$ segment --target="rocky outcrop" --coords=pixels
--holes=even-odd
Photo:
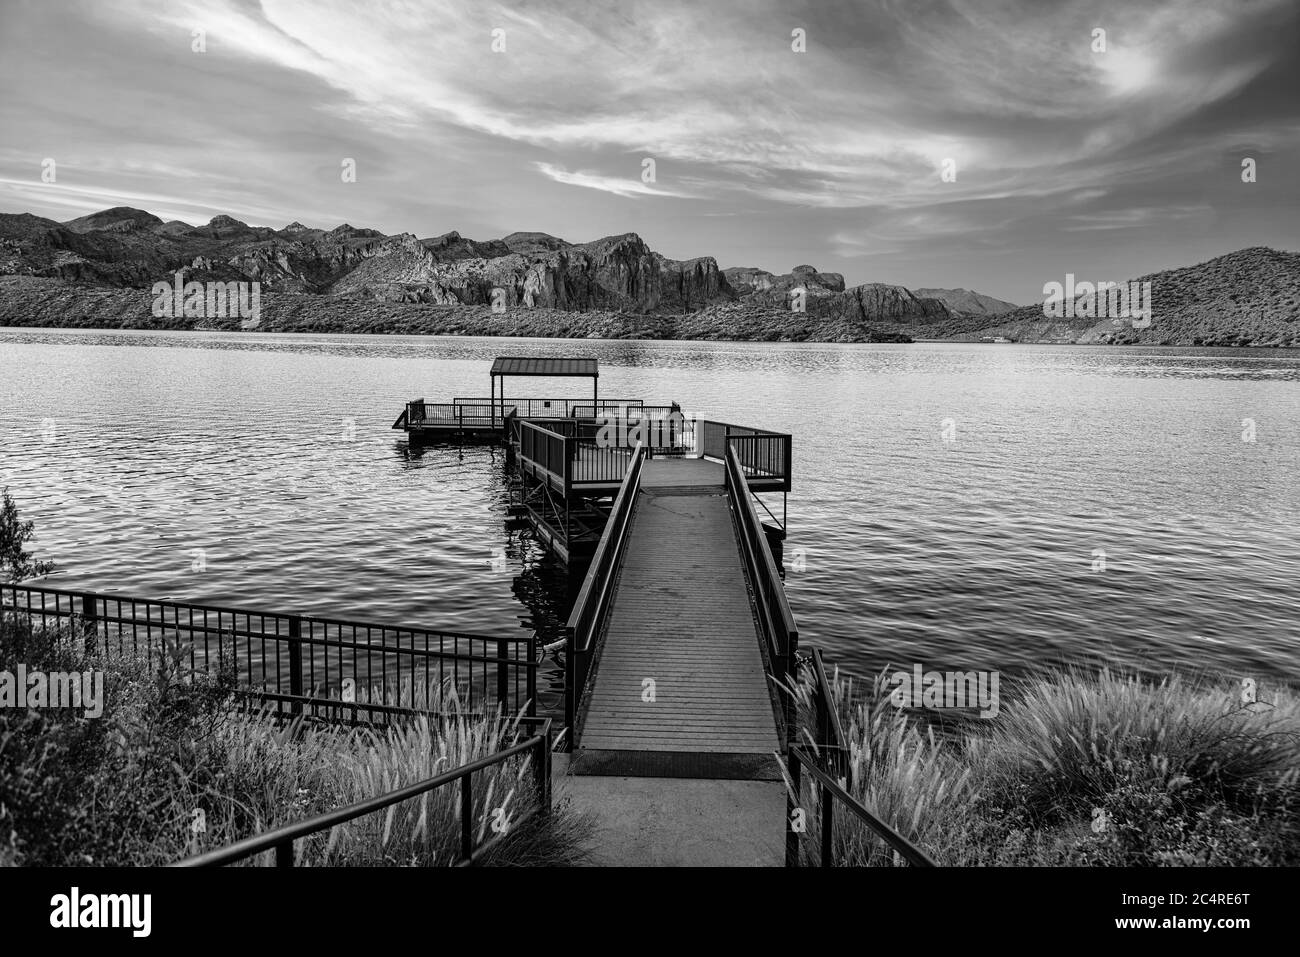
[[[952,312],[967,315],[998,315],[1007,313],[1019,308],[1016,304],[991,297],[968,289],[960,288],[945,289],[941,288],[918,288],[912,290],[915,295],[922,298],[932,298],[943,302]]]
[[[1075,316],[1049,316],[1041,302],[987,319],[980,328],[963,334],[964,339],[1003,337],[1017,341],[1188,346],[1300,346],[1300,254],[1263,247],[1253,247],[1232,252],[1198,264],[1132,278],[1086,277],[1091,282],[1150,283],[1150,315],[1138,324],[1127,318],[1084,316],[1081,307],[1071,310]]]
[[[869,283],[851,288],[840,296],[826,300],[827,307],[836,308],[843,320],[851,322],[887,322],[908,325],[921,325],[944,321],[952,315],[943,303],[935,299],[918,297],[905,287],[878,283]]]
[[[161,219],[145,211],[128,207],[115,207],[69,221],[63,225],[68,229],[76,233],[97,232],[129,232],[142,229],[150,229],[164,225]]]
[[[904,287],[872,283],[846,289],[843,276],[838,273],[823,273],[810,265],[797,266],[788,274],[778,276],[761,270],[727,270],[728,276],[743,290],[742,301],[754,307],[796,312],[801,299],[803,314],[831,319],[850,324],[880,323],[907,324],[924,324],[942,321],[952,317],[950,312],[939,300],[917,297]]]

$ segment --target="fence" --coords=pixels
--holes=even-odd
[[[556,491],[567,495],[575,485],[615,485],[622,482],[632,457],[632,449],[624,447],[605,447],[596,438],[596,427],[593,423],[570,419],[557,419],[544,424],[533,421],[512,421],[511,430],[517,429],[519,459],[522,468],[537,478],[546,480]]]
[[[451,684],[466,708],[502,706],[507,712],[536,714],[537,635],[504,638],[362,622],[18,585],[0,585],[0,613],[24,617],[44,626],[72,627],[84,637],[87,647],[108,655],[138,654],[152,667],[173,645],[191,670],[212,671],[230,660],[241,686],[286,713],[383,720],[389,715],[437,710],[440,689]]]
[[[792,743],[787,755],[790,791],[788,795],[787,820],[791,820],[797,805],[802,805],[803,778],[806,771],[811,785],[818,788],[817,811],[819,839],[818,863],[823,867],[835,867],[837,805],[847,812],[846,825],[841,825],[841,839],[853,833],[855,823],[866,828],[874,837],[889,846],[893,852],[912,866],[933,867],[935,862],[921,850],[869,811],[864,804],[850,793],[853,787],[847,742],[840,719],[836,698],[831,689],[820,650],[813,649],[810,662],[812,670],[812,702],[816,755]],[[799,832],[790,827],[787,831],[786,866],[799,866],[802,858]]]
[[[594,404],[592,399],[558,398],[528,398],[496,398],[495,403],[497,410],[513,408],[520,418],[570,418],[579,417],[575,410],[579,408],[609,410],[638,408],[644,406],[643,399],[603,399]],[[452,398],[452,404],[468,404],[491,407],[493,403],[492,398],[458,398]]]
[[[702,420],[697,427],[701,435],[699,442],[703,456],[725,460],[727,447],[735,448],[742,473],[750,480],[751,486],[789,492],[791,485],[792,435],[773,432],[709,420]]]

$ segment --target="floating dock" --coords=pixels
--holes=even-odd
[[[506,445],[512,492],[511,513],[566,563],[587,569],[565,631],[567,769],[580,802],[584,794],[597,811],[623,789],[635,794],[651,778],[690,781],[690,803],[716,819],[740,822],[724,856],[780,863],[784,799],[778,759],[790,745],[793,703],[781,687],[797,670],[798,635],[775,554],[785,536],[786,498],[791,486],[791,435],[757,427],[686,418],[677,402],[599,398],[596,360],[501,357],[493,364],[489,398],[454,398],[441,404],[412,399],[394,424],[417,442],[492,440]],[[508,398],[504,384],[506,376],[586,376],[593,382],[591,398]],[[631,843],[617,857],[621,863],[651,862],[632,847],[658,846],[642,824],[610,821]],[[780,517],[760,496],[781,495]]]

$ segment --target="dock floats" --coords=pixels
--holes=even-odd
[[[784,538],[785,498],[791,486],[791,435],[751,427],[684,417],[678,404],[652,405],[636,399],[599,399],[596,360],[501,357],[492,366],[492,397],[409,402],[395,424],[416,441],[496,440],[506,444],[512,477],[512,509],[566,564],[587,563],[584,581],[565,628],[567,754],[555,764],[574,803],[593,812],[600,823],[601,864],[781,864],[784,851],[786,800],[779,760],[792,742],[793,702],[781,689],[796,673],[797,631],[772,547]],[[505,376],[590,376],[593,398],[506,398]],[[758,496],[781,492],[781,520]]]

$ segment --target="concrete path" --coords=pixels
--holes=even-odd
[[[593,866],[784,866],[785,787],[781,782],[570,775],[556,782],[557,797],[570,799],[575,811],[591,813],[598,825],[591,848]],[[555,772],[562,775],[564,762],[559,763]]]

